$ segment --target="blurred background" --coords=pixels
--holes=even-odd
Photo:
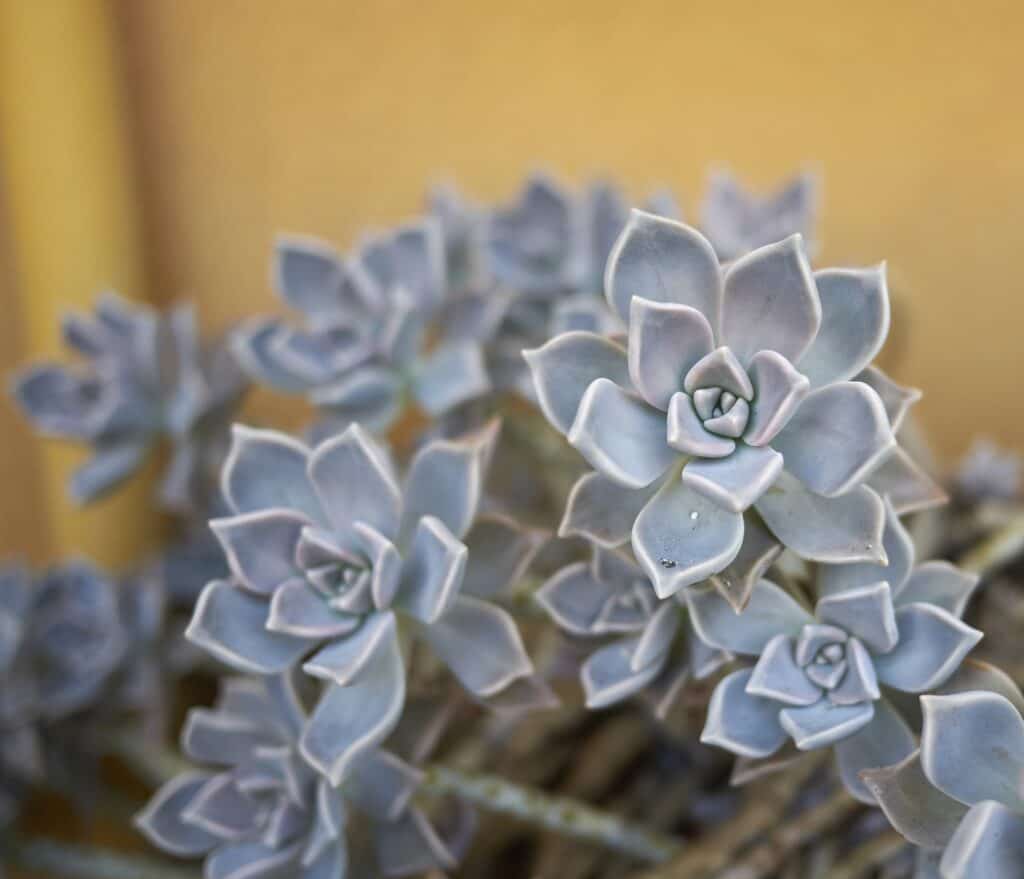
[[[287,0],[0,0],[0,373],[34,357],[59,354],[57,315],[66,308],[85,307],[105,287],[157,305],[191,297],[209,328],[220,329],[242,316],[276,310],[266,272],[272,240],[279,231],[310,233],[346,248],[360,230],[416,215],[430,183],[449,178],[474,199],[490,202],[512,198],[527,172],[542,167],[574,185],[600,174],[619,180],[638,198],[656,185],[668,185],[694,219],[709,168],[723,163],[753,189],[769,190],[802,168],[822,176],[819,263],[862,265],[887,260],[896,303],[893,334],[881,361],[897,380],[927,390],[917,412],[941,462],[951,463],[979,432],[1019,451],[1024,445],[1019,383],[1024,197],[1022,8],[1019,3],[875,2],[853,4],[684,2],[432,2]],[[145,479],[86,512],[73,510],[63,498],[65,477],[78,455],[38,441],[5,398],[0,405],[0,556],[20,555],[36,563],[81,551],[108,565],[139,557],[159,535]],[[256,397],[255,407],[281,404]]]

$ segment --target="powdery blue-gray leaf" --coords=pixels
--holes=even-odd
[[[870,722],[856,733],[837,742],[835,750],[840,776],[848,792],[860,801],[872,805],[876,803],[870,787],[865,784],[860,775],[862,771],[893,765],[905,759],[916,750],[916,742],[914,734],[903,718],[884,700],[874,701],[874,714]]]
[[[421,873],[433,869],[450,870],[456,865],[456,859],[419,809],[412,808],[396,821],[379,824],[374,828],[374,841],[378,864],[383,876],[404,876]]]
[[[380,821],[395,820],[404,812],[423,777],[422,772],[410,766],[387,751],[377,750],[369,753],[353,764],[343,787],[346,796],[358,810]]]
[[[736,448],[736,440],[711,433],[704,424],[695,408],[695,400],[680,390],[671,398],[667,412],[666,437],[669,446],[681,453],[702,458],[724,458],[730,456]],[[701,391],[697,389],[696,394],[700,395]]]
[[[289,330],[277,319],[254,318],[244,322],[231,333],[229,340],[230,349],[243,371],[255,382],[285,393],[303,393],[310,388],[309,380],[294,371],[290,364],[281,359],[279,339]]]
[[[823,694],[821,687],[813,683],[795,659],[793,638],[785,634],[777,634],[765,645],[746,687],[747,693],[789,705],[810,705],[818,701]]]
[[[178,857],[196,857],[206,854],[220,841],[217,837],[185,821],[182,814],[184,809],[210,778],[210,774],[197,772],[180,775],[164,784],[134,821],[136,827],[157,847]]]
[[[245,836],[257,818],[258,804],[240,791],[231,776],[221,774],[210,779],[196,794],[182,813],[183,820],[223,840],[238,840]]]
[[[634,661],[641,639],[637,637],[619,640],[598,649],[588,657],[581,668],[581,681],[584,690],[586,706],[591,709],[604,708],[621,701],[635,694],[653,682],[663,668],[664,655],[656,657],[654,661],[637,668]]]
[[[753,397],[753,386],[745,369],[729,347],[719,347],[709,353],[695,364],[685,375],[683,381],[683,389],[689,394],[694,395],[698,390],[720,388],[728,391],[741,398],[748,400]]]
[[[458,593],[464,575],[468,550],[464,544],[456,538],[440,519],[432,516],[424,516],[419,520],[401,571],[395,603],[416,618],[427,624],[436,623],[450,608]]]
[[[405,672],[400,648],[394,628],[378,640],[372,653],[363,664],[357,675],[344,686],[329,686],[321,697],[302,734],[299,746],[304,757],[335,785],[340,783],[352,763],[384,740],[398,722],[405,699]]]
[[[469,400],[485,395],[491,388],[481,348],[476,343],[467,342],[443,344],[427,356],[419,365],[412,379],[411,390],[420,406],[430,415],[436,417]]]
[[[773,638],[780,634],[795,636],[807,625],[813,622],[812,616],[784,590],[768,580],[761,580],[752,591],[746,607],[739,614],[713,587],[687,591],[686,598],[694,627],[702,639],[713,646],[735,653],[759,656]]]
[[[268,611],[267,603],[227,581],[213,581],[204,588],[198,599],[192,619],[186,631],[188,639],[222,661],[239,670],[261,674],[279,673],[293,665],[308,648],[308,642],[304,639],[269,631],[265,627]]]
[[[744,433],[745,442],[753,446],[762,446],[772,441],[779,432],[789,421],[809,392],[810,386],[808,379],[794,368],[791,363],[775,351],[763,350],[754,355],[748,366],[748,372],[754,391],[748,423]]]
[[[665,415],[649,406],[641,399],[605,378],[599,378],[592,383],[582,398],[574,422],[566,438],[593,466],[610,478],[632,488],[642,488],[657,479],[678,457],[676,452],[667,445]]]
[[[810,393],[787,424],[774,440],[773,445],[785,457],[787,470],[797,477],[810,489],[818,494],[835,497],[862,483],[868,475],[894,448],[895,440],[880,399],[870,388],[860,382],[843,382],[830,385]]]
[[[205,879],[255,879],[266,876],[285,875],[297,865],[300,853],[298,844],[282,849],[277,849],[264,843],[255,841],[242,841],[223,844],[210,854],[205,865]]]
[[[254,717],[223,701],[215,710],[200,708],[189,709],[181,735],[181,749],[188,757],[197,762],[219,766],[231,766],[237,761],[241,752],[270,747],[275,744],[274,730],[268,727],[265,717]],[[267,705],[262,693],[262,687],[257,686],[257,709],[265,712]]]
[[[381,452],[359,425],[352,425],[344,433],[317,446],[310,457],[308,467],[309,475],[327,517],[337,534],[348,534],[356,520],[366,523],[388,538],[397,536],[401,512],[401,494],[384,462]]]
[[[619,546],[629,540],[637,517],[659,487],[658,482],[641,489],[631,489],[621,485],[598,472],[589,472],[580,477],[571,489],[558,531],[558,537],[582,536],[602,546],[612,548]]]
[[[576,331],[562,334],[552,339],[541,347],[521,352],[531,371],[539,405],[547,419],[561,432],[567,434],[571,429],[584,394],[596,379],[606,378],[618,385],[628,387],[630,381],[626,350],[615,342],[592,333]]]
[[[394,615],[387,611],[368,615],[358,629],[344,637],[332,641],[304,662],[303,669],[309,675],[329,682],[338,687],[346,687],[360,675],[379,650],[384,650],[386,642],[397,642],[397,627]]]
[[[210,527],[222,547],[230,569],[241,585],[258,594],[269,595],[278,587],[290,580],[303,575],[295,561],[296,551],[302,531],[311,523],[305,516],[287,509],[273,508],[228,518],[211,520]]]
[[[635,295],[656,302],[665,302],[688,306],[704,314],[713,330],[718,326],[721,303],[722,285],[717,259],[709,242],[697,231],[673,220],[634,209],[609,257],[605,275],[605,293],[610,305],[624,321],[629,321],[631,300]]]
[[[1024,765],[1024,719],[1008,700],[997,694],[978,691],[945,696],[922,696],[920,700],[924,718],[921,742],[922,767],[930,782],[941,791],[959,802],[971,806],[986,801],[995,801],[1019,813],[1024,812],[1024,793],[1020,788],[1021,769]]]
[[[816,388],[833,382],[851,379],[867,367],[881,348],[889,331],[890,311],[884,264],[866,269],[828,269],[816,272],[814,276],[822,307],[822,323],[814,343],[800,361],[800,367]]]
[[[393,231],[370,237],[363,242],[359,254],[362,263],[383,292],[401,288],[409,292],[424,312],[429,312],[439,305],[443,296],[445,265],[443,239],[439,222],[435,218],[427,217],[404,224]]]
[[[931,784],[922,769],[919,750],[915,750],[901,761],[876,768],[862,769],[860,775],[862,782],[894,828],[914,845],[930,850],[940,850],[944,848],[967,811],[967,807],[941,792]]]
[[[882,656],[877,656],[875,664],[879,679],[889,686],[909,692],[926,692],[942,684],[956,669],[970,650],[982,639],[982,633],[964,623],[942,608],[928,604],[916,603],[899,608],[896,615],[900,638],[894,649]]]
[[[478,430],[454,440],[434,440],[416,453],[409,467],[403,487],[403,516],[401,532],[406,539],[411,537],[421,516],[428,514],[440,520],[457,539],[465,536],[476,516],[483,488],[485,474],[494,450],[500,426],[499,422],[493,421]]]
[[[903,515],[940,506],[948,502],[948,496],[938,483],[921,468],[901,447],[896,446],[868,476],[866,484],[881,495],[889,500],[898,515]]]
[[[772,755],[782,747],[788,736],[780,724],[778,704],[771,700],[749,694],[746,689],[752,674],[752,669],[741,669],[728,675],[716,686],[709,704],[705,725],[701,735],[701,742],[718,746],[747,758],[762,758]]]
[[[470,597],[458,597],[442,617],[432,625],[423,628],[423,636],[437,654],[449,667],[465,688],[476,695],[485,697],[494,695],[516,680],[532,673],[533,669],[514,621],[506,611],[492,604]]]
[[[402,379],[395,371],[381,366],[365,365],[351,371],[339,379],[310,392],[310,402],[330,413],[336,413],[349,423],[358,422],[369,430],[379,432],[386,430],[393,422],[401,409]]]
[[[679,608],[672,602],[664,602],[651,616],[640,636],[630,661],[631,670],[637,671],[659,661],[663,661],[680,627],[681,622]]]
[[[898,432],[902,426],[907,413],[912,406],[921,399],[922,394],[919,390],[902,386],[895,382],[884,372],[876,366],[870,366],[855,377],[856,381],[866,384],[873,389],[882,402],[889,420],[893,433]]]
[[[126,480],[137,470],[148,450],[148,444],[130,438],[119,441],[110,441],[98,444],[92,457],[73,472],[68,487],[69,496],[74,503],[84,505],[107,494]]]
[[[744,363],[748,363],[757,351],[774,350],[795,364],[813,342],[822,320],[822,308],[800,235],[795,234],[775,244],[766,245],[736,260],[725,271],[721,337]]]
[[[779,714],[779,721],[799,750],[811,750],[833,744],[857,732],[872,721],[875,703],[865,702],[853,705],[838,705],[825,698],[810,706],[783,708]]]
[[[889,584],[884,582],[855,587],[827,595],[818,602],[815,615],[823,622],[836,625],[851,635],[857,637],[874,652],[885,653],[893,649],[900,637]]]
[[[896,596],[896,602],[898,606],[921,602],[932,604],[944,609],[956,617],[961,617],[971,596],[980,581],[978,575],[965,572],[944,561],[929,561],[915,568]]]
[[[754,503],[777,479],[783,468],[783,457],[771,448],[751,446],[741,442],[732,454],[725,458],[696,460],[689,462],[683,469],[682,482],[725,509],[737,513],[742,513]]]
[[[838,497],[826,498],[807,490],[799,481],[783,471],[776,483],[757,500],[755,507],[767,526],[781,543],[804,558],[825,563],[846,563],[860,561],[884,561],[886,557],[882,541],[885,518],[884,504],[877,494],[862,485]]]
[[[725,569],[711,576],[711,582],[714,587],[730,604],[737,613],[744,609],[755,586],[784,549],[765,527],[758,516],[750,514],[745,517],[745,528],[742,546],[736,558]]]
[[[346,296],[342,265],[334,249],[317,239],[287,236],[279,238],[275,244],[272,275],[276,290],[283,301],[312,319],[331,317],[344,308],[353,304],[350,297]]]
[[[549,535],[545,532],[522,526],[510,517],[495,513],[479,515],[464,539],[469,551],[461,593],[485,599],[501,595],[524,576]]]
[[[580,562],[562,568],[539,588],[534,595],[536,601],[559,627],[573,634],[584,635],[594,634],[602,612],[610,599],[619,592],[615,585],[592,575],[590,564]]]
[[[678,479],[670,477],[636,517],[632,532],[632,545],[638,561],[652,582],[659,598],[669,597],[683,588],[697,583],[722,570],[736,558],[742,544],[744,528],[742,515],[725,510],[685,485]]]
[[[276,431],[252,429],[241,425],[233,425],[231,448],[223,467],[221,481],[224,498],[236,514],[256,512],[270,508],[283,508],[297,510],[316,523],[322,522],[324,515],[314,489],[307,475],[307,467],[310,455],[308,447],[288,435]]]
[[[987,691],[998,694],[1008,700],[1020,713],[1024,714],[1024,696],[1020,688],[1006,672],[990,664],[969,656],[946,682],[936,690],[935,695],[947,695],[977,691]]]
[[[1019,879],[1024,873],[1024,815],[995,802],[983,802],[972,807],[961,822],[945,850],[940,862],[940,873],[949,879],[972,879],[985,876]]]
[[[712,351],[714,344],[712,329],[702,313],[687,306],[652,301],[634,295],[630,309],[628,357],[630,374],[633,384],[648,403],[659,409],[666,410],[670,399],[681,387],[681,377],[685,377],[693,366]]]

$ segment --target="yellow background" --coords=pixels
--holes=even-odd
[[[1020,398],[1021,253],[1024,249],[1023,7],[1018,3],[601,2],[322,2],[315,0],[147,0],[110,4],[93,0],[0,0],[5,13],[3,89],[11,105],[56,115],[82,113],[121,138],[81,179],[67,178],[85,145],[59,125],[9,130],[1,173],[9,208],[20,191],[43,192],[34,221],[53,228],[45,264],[60,267],[60,285],[24,268],[39,262],[19,235],[26,209],[6,211],[0,365],[6,374],[26,351],[54,350],[56,326],[45,340],[39,327],[64,301],[87,302],[102,282],[143,277],[133,294],[163,303],[181,295],[196,298],[211,329],[274,307],[267,279],[267,255],[275,233],[286,230],[322,235],[344,246],[366,225],[386,225],[418,211],[427,182],[446,176],[485,201],[507,197],[530,168],[545,167],[576,183],[601,172],[622,180],[638,194],[661,182],[675,189],[692,218],[709,164],[723,161],[754,187],[768,187],[802,166],[823,174],[822,262],[867,264],[886,259],[899,298],[893,344],[884,359],[897,378],[926,390],[919,412],[936,448],[950,460],[980,431],[1018,449],[1024,445]],[[43,488],[53,471],[24,425],[5,405],[0,417],[1,553],[47,554],[56,520],[73,522],[57,543],[85,551],[98,539],[76,525],[82,515],[60,510]],[[12,30],[29,6],[47,7],[64,20],[59,41]],[[85,101],[73,86],[84,69],[111,64],[105,107]],[[109,25],[108,58],[83,55],[78,39],[87,19]],[[77,199],[93,199],[98,185],[120,208],[76,217]],[[130,534],[102,554],[124,558],[146,542]],[[34,162],[12,161],[10,142],[30,136]],[[101,239],[105,222],[117,244],[81,257],[82,243]],[[104,507],[93,520],[126,524],[126,514]],[[25,174],[59,179],[61,186],[26,186]],[[36,105],[41,82],[64,84]],[[10,51],[28,38],[44,51]]]

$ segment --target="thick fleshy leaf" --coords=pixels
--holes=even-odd
[[[366,365],[353,370],[336,381],[313,390],[309,398],[313,405],[329,410],[330,414],[351,422],[359,422],[365,429],[377,432],[385,430],[396,418],[401,407],[402,379],[393,369]]]
[[[819,595],[825,596],[851,589],[884,581],[888,583],[895,601],[907,580],[914,563],[914,546],[909,533],[900,521],[898,516],[888,499],[885,499],[886,516],[882,542],[888,564],[877,562],[862,562],[850,564],[823,565],[819,568],[817,586]]]
[[[693,460],[686,465],[682,474],[682,482],[725,509],[738,513],[744,512],[776,481],[783,468],[783,457],[771,448],[750,446],[740,441],[733,453],[726,458]]]
[[[895,446],[895,440],[880,399],[870,388],[859,382],[844,382],[830,385],[809,394],[786,426],[773,441],[773,445],[785,458],[787,470],[796,476],[812,491],[830,497],[842,494],[861,483]]]
[[[662,410],[666,410],[670,399],[682,386],[682,379],[694,365],[712,351],[714,343],[711,327],[702,313],[690,307],[663,302],[654,302],[635,295],[630,306],[628,359],[630,374],[633,384],[648,403]]]
[[[787,737],[779,722],[779,706],[777,702],[749,694],[746,689],[753,672],[749,669],[741,669],[728,675],[717,685],[710,700],[705,725],[701,734],[702,742],[720,747],[747,758],[763,758],[775,753],[783,746]]]
[[[901,386],[895,382],[879,368],[874,366],[870,366],[856,377],[856,381],[864,383],[873,389],[881,400],[890,422],[893,433],[899,432],[907,413],[914,404],[919,401],[922,395],[919,390]]]
[[[374,605],[379,611],[389,608],[399,588],[403,561],[394,544],[377,530],[361,522],[355,522],[354,529],[364,552],[369,561],[369,566],[372,573],[371,592]]]
[[[429,311],[439,304],[442,294],[445,270],[445,251],[440,225],[436,218],[426,217],[404,225],[393,232],[375,236],[363,242],[359,252],[360,261],[382,290],[391,292],[396,288],[405,289],[413,296],[422,310]]]
[[[289,329],[277,319],[256,318],[245,322],[231,332],[228,343],[232,355],[246,375],[253,381],[285,393],[304,393],[310,389],[311,383],[304,377],[296,373],[288,363],[282,361],[279,352],[279,340]]]
[[[493,513],[479,516],[464,539],[469,551],[462,588],[463,593],[486,599],[500,595],[524,576],[548,535],[547,533],[521,526],[511,518]]]
[[[785,591],[768,580],[761,580],[752,591],[749,602],[742,612],[737,614],[727,601],[712,587],[690,590],[686,596],[693,626],[704,641],[723,650],[746,655],[759,655],[776,635],[796,636],[804,626],[813,623],[813,617]]]
[[[774,350],[795,364],[814,341],[822,319],[822,308],[800,235],[795,234],[780,242],[762,247],[736,260],[727,269],[724,280],[721,338],[746,365],[758,351]]]
[[[736,558],[724,569],[711,577],[712,584],[729,603],[737,613],[744,609],[755,586],[782,551],[783,547],[764,526],[759,517],[751,514],[745,517],[745,531],[742,546]]]
[[[564,567],[543,584],[535,593],[535,599],[559,627],[573,634],[584,635],[595,635],[595,627],[606,604],[618,591],[615,586],[601,581],[593,576],[588,563],[580,562]]]
[[[931,850],[938,850],[945,847],[967,810],[964,805],[942,793],[929,782],[921,767],[920,752],[916,750],[902,760],[892,765],[884,764],[879,768],[862,769],[860,775],[862,782],[894,828],[914,845]]]
[[[359,425],[352,425],[342,434],[319,445],[309,459],[309,475],[335,533],[344,540],[351,532],[355,521],[365,522],[390,539],[397,535],[401,511],[401,499],[398,488],[384,462],[381,452]]]
[[[898,515],[903,515],[943,505],[948,501],[948,496],[935,480],[913,461],[904,449],[898,446],[869,474],[866,484],[889,500]]]
[[[134,824],[155,846],[168,853],[180,857],[198,857],[208,852],[221,841],[216,836],[183,821],[183,812],[199,791],[212,777],[206,773],[189,773],[180,775],[164,784],[134,820]]]
[[[379,639],[372,656],[368,657],[359,674],[346,686],[327,686],[301,737],[300,748],[306,759],[336,786],[341,782],[354,761],[381,743],[397,724],[405,701],[405,672],[398,639],[392,627],[390,636]]]
[[[903,718],[884,700],[874,702],[874,715],[867,725],[851,736],[836,743],[836,757],[841,779],[848,792],[862,802],[873,805],[875,800],[870,788],[865,784],[860,775],[861,771],[890,766],[904,760],[915,751],[916,743],[914,734]]]
[[[344,786],[345,797],[360,811],[378,821],[393,821],[405,810],[423,777],[422,773],[387,751],[375,750],[353,764]]]
[[[237,840],[251,832],[260,816],[258,803],[241,792],[230,775],[225,773],[210,779],[189,803],[182,815],[184,820],[224,840]]]
[[[638,515],[633,526],[632,545],[638,561],[652,582],[659,597],[665,598],[722,570],[736,558],[742,544],[744,529],[742,515],[722,509],[675,478],[669,478]]]
[[[710,433],[701,421],[694,407],[694,400],[683,392],[678,392],[670,399],[666,422],[666,440],[672,448],[685,454],[703,458],[719,458],[731,455],[736,447],[736,442],[732,439]]]
[[[269,607],[266,600],[256,597],[227,581],[214,580],[204,588],[197,601],[193,615],[185,634],[189,640],[229,665],[243,671],[261,674],[276,674],[292,666],[308,648],[307,640],[269,631],[265,628]]]
[[[475,342],[444,344],[430,354],[420,365],[412,381],[412,392],[422,409],[430,415],[436,417],[469,400],[483,396],[490,391],[490,384],[481,349]]]
[[[711,245],[699,232],[678,222],[634,209],[609,257],[605,275],[605,294],[610,305],[624,321],[629,322],[632,297],[639,296],[651,301],[673,303],[691,307],[704,314],[713,330],[718,326],[721,303],[722,285],[717,258]]]
[[[656,480],[678,457],[678,453],[667,445],[665,415],[608,379],[601,378],[594,381],[584,394],[571,429],[567,435],[568,441],[600,472],[628,487],[641,488]]]
[[[730,392],[738,397],[748,400],[753,397],[753,386],[747,372],[734,353],[727,347],[719,347],[697,362],[685,375],[682,388],[689,394],[693,394],[700,389],[722,389]]]
[[[497,439],[499,421],[489,422],[483,429],[456,440],[434,440],[418,451],[410,465],[403,489],[404,506],[401,532],[405,538],[411,537],[421,517],[428,515],[438,518],[456,538],[462,538],[468,531],[477,513],[487,467]]]
[[[1021,879],[1024,875],[1024,815],[1013,811],[998,803],[986,802],[972,807],[961,822],[945,850],[940,862],[940,871],[944,879],[973,879],[983,877],[1005,877],[1009,879]]]
[[[343,294],[343,269],[336,253],[329,245],[315,239],[289,236],[279,238],[275,244],[273,272],[273,278],[277,292],[284,302],[300,311],[311,319],[321,319],[335,316],[351,303]]]
[[[273,508],[228,518],[211,520],[210,527],[222,547],[230,570],[242,585],[256,593],[268,595],[286,582],[304,576],[296,563],[296,549],[303,530],[311,521],[303,515],[288,509]]]
[[[970,598],[979,581],[978,575],[965,572],[944,561],[929,561],[915,568],[904,586],[895,596],[897,607],[917,602],[929,603],[939,606],[957,617],[961,617]]]
[[[424,516],[419,521],[401,571],[395,603],[424,623],[433,624],[448,611],[456,597],[463,580],[468,552],[467,547],[453,535],[442,521],[432,516]]]
[[[397,640],[397,628],[394,615],[388,611],[369,615],[356,631],[344,637],[333,640],[310,657],[303,665],[303,671],[312,676],[331,683],[339,687],[346,687],[360,675],[384,643]]]
[[[487,602],[468,597],[459,597],[443,617],[432,625],[422,627],[423,635],[438,655],[448,666],[466,689],[479,696],[492,696],[516,680],[531,674],[533,669],[514,621],[507,612]]]
[[[12,395],[26,416],[36,428],[47,435],[60,438],[91,439],[101,433],[111,414],[115,403],[107,387],[98,379],[77,375],[63,366],[54,364],[41,364],[27,368],[15,375],[12,385]]]
[[[600,648],[588,657],[581,669],[581,682],[584,690],[586,707],[590,709],[604,708],[621,701],[637,693],[653,681],[661,671],[664,662],[655,661],[637,668],[633,660],[640,642],[639,638],[620,639]]]
[[[855,705],[837,705],[825,698],[810,706],[786,708],[780,712],[779,721],[793,739],[797,748],[805,751],[827,746],[852,735],[870,723],[874,714],[874,703],[866,702]]]
[[[582,536],[604,547],[614,548],[629,540],[635,520],[656,491],[659,483],[640,489],[631,489],[621,485],[598,472],[589,472],[580,477],[570,492],[558,531],[558,537]]]
[[[235,424],[232,428],[232,441],[231,448],[222,470],[222,489],[224,498],[236,514],[256,512],[272,508],[296,509],[316,523],[322,522],[324,517],[321,506],[307,474],[307,465],[310,453],[306,446],[285,434],[276,431],[258,430]]]
[[[570,431],[585,392],[596,379],[604,377],[623,387],[629,387],[629,370],[626,350],[618,343],[592,333],[575,331],[556,336],[540,348],[522,351],[522,354],[530,368],[540,407],[551,424],[565,435]]]
[[[851,379],[867,367],[881,348],[888,334],[890,313],[885,264],[866,269],[828,269],[816,272],[814,276],[822,307],[822,322],[815,341],[799,362],[801,370],[810,380],[813,387],[820,387],[833,382]]]
[[[790,362],[775,351],[759,351],[751,360],[748,371],[754,390],[749,421],[744,436],[746,443],[755,446],[762,446],[772,441],[782,428],[786,425],[810,390],[809,380],[794,368]]]
[[[836,498],[825,498],[809,491],[785,471],[771,488],[754,504],[763,521],[781,543],[804,558],[825,563],[846,563],[858,561],[885,561],[882,539],[885,517],[884,505],[877,494],[862,486]]]
[[[809,680],[803,669],[794,659],[794,641],[790,635],[780,634],[775,636],[766,644],[747,685],[747,693],[790,705],[810,705],[818,701],[822,695],[821,688]]]
[[[130,438],[119,442],[105,442],[98,445],[92,457],[73,472],[68,485],[68,493],[74,503],[81,505],[98,499],[112,490],[133,474],[141,464],[148,449],[148,441]]]
[[[823,622],[833,624],[859,639],[876,653],[886,653],[896,645],[899,636],[889,583],[883,582],[855,587],[831,594],[821,599],[816,606],[816,616]]]
[[[956,669],[970,650],[982,639],[982,633],[964,623],[945,610],[933,605],[919,603],[905,606],[897,611],[896,618],[899,631],[899,641],[893,650],[882,656],[876,656],[875,665],[879,679],[891,687],[908,692],[925,692],[941,685]]]
[[[995,693],[970,692],[946,696],[922,696],[920,700],[924,718],[921,742],[922,767],[930,782],[947,795],[968,806],[988,800],[998,802],[1018,812],[1024,812],[1024,793],[1020,788],[1021,771],[1024,766],[1024,719],[1007,699]]]
[[[953,675],[936,691],[935,695],[947,695],[977,691],[988,691],[1003,696],[1024,716],[1024,695],[1020,688],[1006,672],[988,663],[968,657]]]
[[[680,610],[675,602],[664,602],[651,617],[640,636],[631,659],[631,669],[638,670],[664,659],[670,648],[681,623]]]
[[[275,848],[258,841],[242,841],[223,845],[211,853],[204,865],[204,879],[266,879],[293,874],[299,860],[300,846],[296,843],[281,849]]]
[[[846,650],[847,671],[841,682],[827,693],[829,698],[834,704],[847,705],[878,699],[881,695],[872,658],[867,649],[859,639],[851,638],[847,641]]]
[[[352,369],[369,357],[372,352],[364,331],[359,327],[342,323],[309,330],[301,328],[282,328],[269,344],[269,352],[283,368],[306,381],[312,387],[333,381],[346,371]]]
[[[383,877],[395,877],[419,874],[436,869],[449,871],[456,866],[455,858],[437,834],[424,814],[418,809],[412,808],[396,821],[377,823],[373,828],[377,865]]]

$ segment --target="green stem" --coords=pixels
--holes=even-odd
[[[38,875],[67,877],[67,879],[199,879],[199,870],[167,865],[147,858],[127,855],[37,838],[5,837],[1,846],[4,862]]]
[[[421,790],[427,794],[442,795],[452,794],[488,810],[516,818],[524,822],[575,839],[594,843],[648,862],[663,863],[678,853],[682,845],[681,841],[627,821],[615,815],[597,810],[585,804],[568,798],[549,795],[533,789],[518,786],[497,777],[457,770],[443,766],[435,765],[427,768]]]

